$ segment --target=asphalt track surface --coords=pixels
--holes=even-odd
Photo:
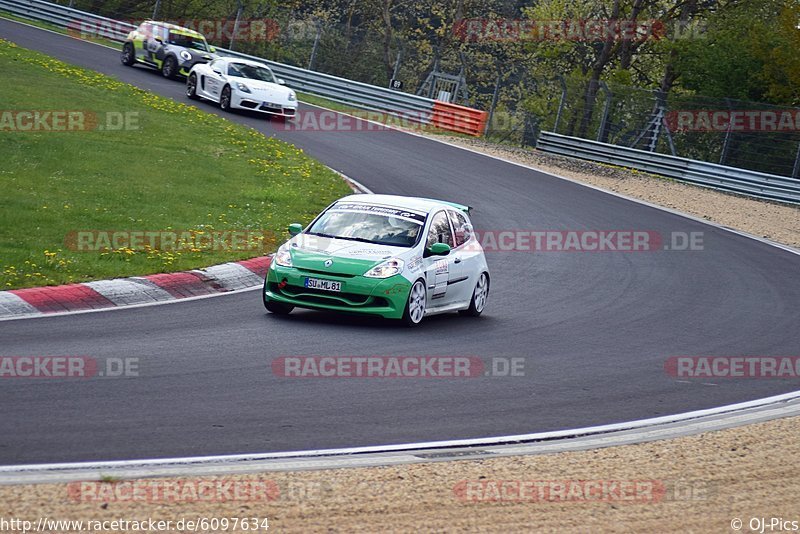
[[[443,198],[475,205],[474,224],[483,230],[638,230],[704,233],[704,250],[627,253],[513,252],[488,254],[493,280],[488,309],[479,320],[450,315],[427,318],[419,329],[411,330],[386,321],[299,310],[284,319],[265,314],[258,291],[158,306],[0,323],[0,355],[86,355],[98,358],[139,357],[140,377],[120,379],[64,380],[5,379],[0,382],[0,464],[129,459],[301,450],[467,438],[547,431],[626,421],[713,407],[797,390],[797,379],[679,381],[664,372],[664,361],[674,355],[800,355],[800,256],[739,235],[518,166],[398,132],[286,132],[263,118],[232,115],[231,119],[302,147],[307,153],[378,192]],[[292,379],[273,376],[269,364],[275,357],[295,355],[471,355],[487,358],[525,357],[525,377],[454,379]],[[0,37],[184,102],[183,86],[146,69],[124,67],[109,49],[0,20]],[[14,72],[7,72],[2,83],[14,83]],[[216,113],[212,105],[201,102],[199,108]]]

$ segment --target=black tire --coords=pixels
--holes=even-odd
[[[286,315],[290,314],[294,310],[294,306],[282,303],[271,301],[265,299],[264,303],[267,310],[271,313],[278,315]]]
[[[132,43],[125,43],[122,50],[121,55],[121,60],[122,64],[126,66],[130,66],[134,65],[135,61],[135,49]]]
[[[197,77],[195,73],[192,73],[187,80],[186,93],[187,97],[193,100],[200,99],[196,92],[197,82]]]
[[[161,72],[164,77],[170,79],[176,79],[178,74],[178,64],[176,58],[173,56],[167,56],[164,61],[162,65]]]
[[[487,273],[483,272],[479,277],[471,299],[469,308],[465,310],[460,310],[460,314],[475,317],[479,317],[484,310],[488,297],[490,285],[490,280]]]
[[[220,96],[220,107],[223,111],[230,112],[232,107],[230,106],[231,100],[231,91],[230,87],[226,85],[223,89]]]
[[[406,326],[413,327],[419,325],[424,317],[424,313],[427,306],[427,294],[424,280],[418,279],[412,286],[406,304],[402,319]],[[421,312],[418,310],[421,305]]]

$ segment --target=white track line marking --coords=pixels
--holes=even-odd
[[[448,450],[463,448],[480,448],[476,455],[505,456],[538,453],[551,453],[650,441],[732,427],[754,422],[800,414],[800,391],[786,394],[714,408],[629,422],[559,431],[507,436],[361,447],[257,454],[245,454],[179,458],[0,466],[0,484],[11,484],[36,481],[53,481],[82,480],[105,473],[129,477],[211,474],[273,470],[316,469],[429,462],[436,459],[424,455],[440,453],[443,460],[458,459],[457,454],[447,455]]]

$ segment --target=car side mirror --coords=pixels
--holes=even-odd
[[[213,46],[209,46],[209,51],[212,53],[216,53],[216,48]]]
[[[434,243],[428,248],[430,255],[437,256],[446,256],[450,254],[451,248],[448,244],[444,243]]]
[[[277,83],[281,85],[285,85],[285,81],[283,79],[279,78],[277,79]]]
[[[290,235],[295,236],[301,233],[303,229],[302,225],[298,223],[293,223],[288,226],[288,231]]]

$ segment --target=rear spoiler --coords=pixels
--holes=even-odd
[[[463,212],[469,215],[472,207],[448,201],[429,199],[427,199],[437,202],[450,206]]]

